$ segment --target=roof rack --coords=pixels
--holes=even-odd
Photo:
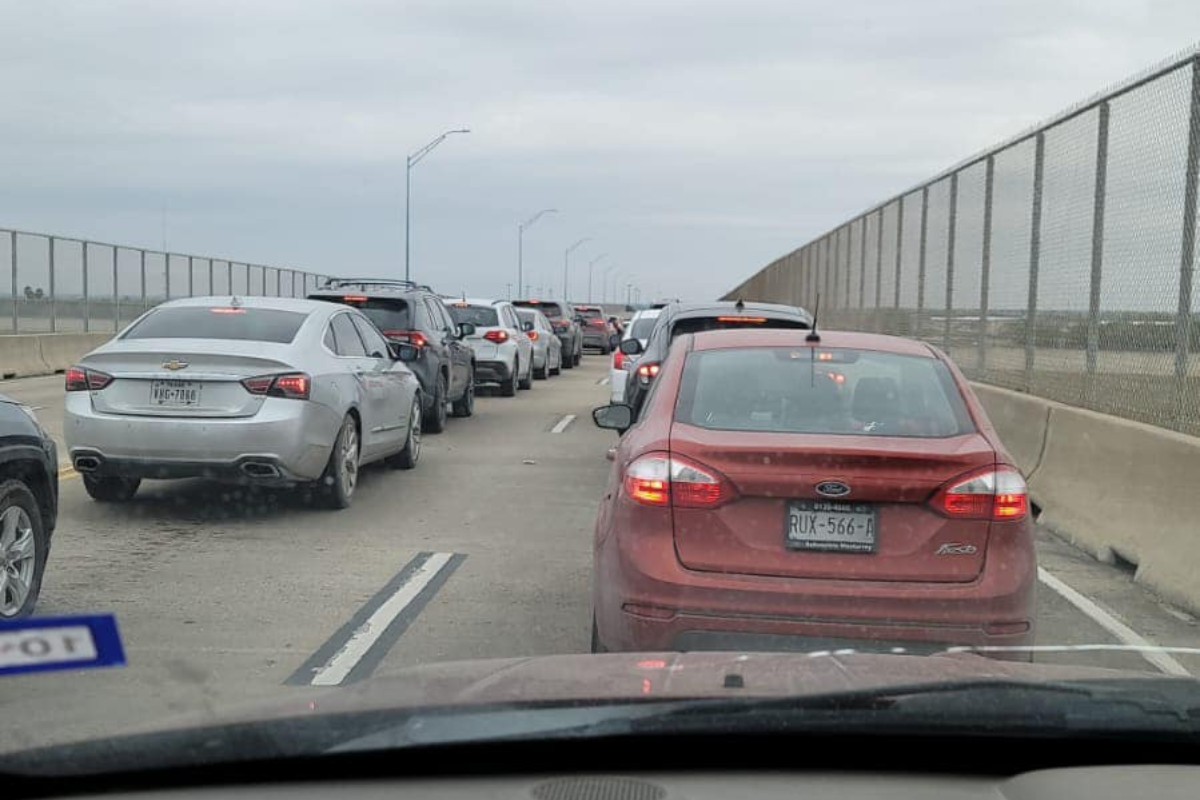
[[[409,280],[382,278],[327,278],[325,282],[320,288],[327,289],[335,289],[350,286],[365,288],[369,286],[387,287],[423,290],[433,292],[432,288],[426,284],[417,283]]]

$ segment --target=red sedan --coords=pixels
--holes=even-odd
[[[615,463],[599,510],[594,541],[594,650],[754,650],[847,648],[927,653],[950,646],[1021,646],[1033,644],[1036,567],[1026,486],[963,375],[941,352],[918,341],[861,333],[778,330],[731,330],[682,336],[674,343],[639,419],[634,423],[627,405],[604,406],[593,413],[598,426],[627,431],[610,455]]]

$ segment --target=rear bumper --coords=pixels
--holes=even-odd
[[[68,392],[64,417],[64,434],[71,463],[80,471],[93,474],[151,478],[210,477],[261,482],[314,480],[323,472],[342,418],[330,408],[313,402],[268,398],[252,418],[199,418],[111,415],[94,412],[87,392]],[[242,468],[246,463],[264,464],[257,477]]]
[[[475,366],[475,383],[495,383],[508,381],[512,375],[512,365],[502,361],[476,361]]]
[[[596,532],[594,603],[600,640],[609,649],[621,651],[700,649],[821,650],[847,647],[886,652],[901,646],[908,652],[930,652],[950,646],[1024,646],[1034,643],[1036,568],[1032,539],[1027,524],[992,538],[984,570],[971,582],[939,583],[785,578],[691,571],[678,563],[668,517],[664,533],[619,528],[625,501],[616,502],[615,524],[606,529],[604,509]]]
[[[608,347],[611,343],[611,336],[606,332],[593,332],[589,330],[585,330],[583,334],[583,345],[587,347],[595,347],[599,348]]]

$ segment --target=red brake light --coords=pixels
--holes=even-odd
[[[100,391],[107,387],[113,380],[112,376],[102,372],[79,367],[70,367],[64,374],[66,391]]]
[[[955,479],[935,495],[932,502],[935,508],[948,517],[967,519],[985,519],[999,521],[1020,520],[1028,514],[1028,496],[1025,481],[1017,471],[1009,467],[1003,466],[996,469],[988,469]]]
[[[637,375],[645,381],[643,382],[648,382],[659,374],[661,367],[659,363],[648,363],[640,365],[637,369]]]
[[[419,348],[425,347],[429,342],[421,331],[384,330],[383,333],[386,338],[397,340],[405,341]]]
[[[528,337],[531,341],[536,341],[538,338],[538,331],[530,331],[526,333]]]
[[[503,343],[509,340],[509,335],[507,331],[503,330],[492,330],[485,333],[483,339],[496,343]]]
[[[622,369],[625,357],[625,355],[619,348],[613,352],[613,368],[618,370]]]
[[[311,386],[311,378],[305,373],[289,373],[280,375],[265,375],[244,379],[240,382],[246,390],[252,394],[292,399],[309,399]]]
[[[731,316],[719,316],[716,322],[723,323],[763,324],[768,320],[764,317],[753,317]]]
[[[633,461],[626,470],[624,484],[627,494],[636,501],[644,505],[661,506],[670,505],[677,508],[715,508],[732,500],[737,495],[728,480],[711,468],[681,457],[669,457],[663,454],[649,454]]]
[[[343,301],[349,303],[353,303],[366,302],[368,299],[368,297],[364,295],[346,295],[343,297]]]
[[[274,376],[268,375],[243,379],[241,383],[246,390],[252,394],[257,395],[265,395],[270,388],[274,380]]]
[[[245,308],[234,307],[212,307],[209,312],[216,314],[245,314]]]

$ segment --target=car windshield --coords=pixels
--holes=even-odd
[[[469,323],[479,327],[496,327],[500,325],[497,311],[494,307],[486,306],[475,306],[457,303],[448,307],[452,317],[456,323]]]
[[[254,341],[278,343],[290,343],[309,314],[303,312],[239,306],[222,305],[207,307],[179,306],[154,310],[124,332],[121,338],[125,340],[152,339],[201,339]]]
[[[718,787],[717,733],[762,756],[783,752],[777,783],[806,798],[793,774],[876,757],[961,780],[964,760],[946,749],[893,747],[882,733],[978,750],[973,764],[1008,792],[1009,743],[1031,741],[1048,768],[1083,747],[1082,764],[1187,756],[1200,740],[1200,199],[1200,41],[1200,0],[617,2],[358,0],[194,2],[4,2],[0,21],[0,333],[0,800],[22,800],[34,755],[45,772],[106,771],[120,778],[35,786],[38,797],[150,787],[138,773],[217,785],[233,773],[216,762],[277,766],[299,780],[339,769],[431,770],[436,750],[471,779],[492,763],[516,770],[516,749],[489,758],[484,740],[559,740],[536,763],[583,776],[571,785],[496,788],[492,795],[558,800],[754,795]],[[696,772],[688,785],[608,787],[560,754],[594,750],[596,773]],[[646,768],[608,752],[637,739]],[[870,791],[906,796],[896,772]],[[662,743],[682,745],[682,762],[658,753]],[[94,759],[55,748],[89,742]],[[934,697],[887,696],[920,685]],[[352,754],[296,768],[313,754]]]

